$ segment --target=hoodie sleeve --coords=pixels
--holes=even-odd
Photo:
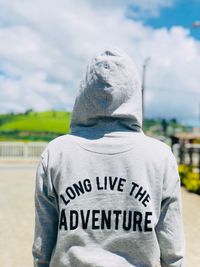
[[[57,235],[58,218],[57,199],[56,194],[53,189],[53,187],[48,176],[44,166],[43,159],[41,159],[38,165],[36,176],[35,199],[35,233],[33,245],[32,250],[34,263],[34,267],[49,267],[50,260],[51,258],[52,252],[55,246]]]
[[[185,250],[183,226],[182,211],[181,193],[180,186],[180,180],[177,163],[174,155],[170,151],[170,158],[167,160],[164,180],[163,195],[161,206],[161,211],[159,220],[158,224],[156,228],[157,236],[160,247],[161,255],[161,267],[183,267],[184,250]]]

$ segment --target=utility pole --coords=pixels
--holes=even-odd
[[[145,59],[143,64],[142,77],[142,107],[143,121],[144,119],[144,111],[145,113],[144,106],[145,106],[144,101],[144,95],[146,87],[146,69],[148,64],[150,60],[150,57],[149,57]]]

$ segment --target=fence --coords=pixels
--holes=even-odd
[[[46,142],[32,142],[28,143],[20,142],[0,142],[0,158],[5,158],[3,159],[10,158],[38,158],[41,154],[42,152],[45,148],[47,144]],[[188,144],[184,145],[176,144],[174,145],[173,145],[172,149],[177,159],[178,163],[183,164],[185,164],[198,167],[199,171],[200,169],[200,144]]]
[[[48,143],[42,142],[32,142],[28,143],[20,142],[0,142],[0,159],[22,158],[29,159],[35,159],[39,157],[43,151],[47,144]]]
[[[184,145],[177,144],[173,145],[172,149],[176,157],[179,164],[184,164],[192,166],[190,167],[195,167],[197,168],[199,173],[199,178],[200,176],[200,144],[186,144]]]

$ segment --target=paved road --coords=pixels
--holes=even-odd
[[[34,219],[33,197],[34,193],[34,188],[35,170],[36,166],[30,163],[25,165],[21,164],[16,164],[8,165],[0,163],[0,206],[1,210],[0,215],[0,267],[31,267],[33,266],[32,262],[31,249],[33,237]],[[182,193],[184,212],[184,220],[187,248],[186,259],[186,263],[185,267],[196,267],[200,266],[200,196],[188,193],[183,188]]]
[[[182,189],[183,211],[184,219],[184,223],[186,242],[186,258],[185,267],[199,267],[200,265],[200,196],[197,195],[192,193],[187,192],[185,189]]]

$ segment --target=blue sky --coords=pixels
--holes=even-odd
[[[147,68],[145,100],[145,116],[149,118],[162,117],[169,119],[176,117],[180,122],[199,126],[200,85],[200,28],[195,29],[191,27],[193,21],[200,20],[200,0],[187,1],[175,0],[83,0],[37,0],[33,1],[11,0],[0,0],[0,113],[11,112],[22,112],[30,108],[37,110],[57,109],[72,110],[75,97],[79,89],[80,82],[84,75],[88,61],[94,56],[109,46],[117,46],[127,52],[135,62],[141,78],[142,76],[142,67],[146,58],[151,58]]]
[[[198,21],[200,21],[200,1],[194,0],[175,0],[172,6],[161,9],[160,12],[159,16],[148,17],[144,19],[144,23],[151,26],[155,28],[159,28],[166,27],[169,29],[174,26],[179,26],[190,29],[190,35],[197,39],[200,40],[200,30],[196,29],[192,27],[193,22]]]

